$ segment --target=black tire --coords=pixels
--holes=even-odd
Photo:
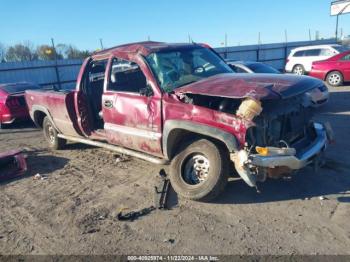
[[[292,70],[292,73],[296,75],[304,75],[305,73],[305,67],[304,69],[303,65],[298,64],[294,66]]]
[[[46,139],[48,143],[50,148],[56,150],[62,149],[64,148],[66,144],[66,140],[58,137],[57,135],[58,133],[57,131],[48,117],[46,116],[43,121],[43,132]]]
[[[224,149],[210,141],[205,139],[200,139],[189,144],[181,149],[171,162],[170,173],[170,181],[175,191],[182,197],[192,200],[209,201],[213,199],[223,192],[228,180],[229,166],[229,157]],[[193,174],[197,172],[193,172],[194,165],[203,160],[199,158],[199,162],[191,165],[192,161],[198,161],[198,157],[203,158],[203,157],[207,160],[208,166],[206,177],[201,183],[199,180],[201,175]],[[196,177],[197,181],[190,180],[188,174],[191,173],[191,178]]]
[[[341,72],[337,71],[332,71],[327,74],[326,81],[330,86],[337,87],[342,85],[343,83],[343,76]]]

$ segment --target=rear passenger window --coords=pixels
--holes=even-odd
[[[110,80],[107,90],[116,91],[128,92],[139,93],[141,89],[146,88],[146,78],[137,63],[121,59],[116,59],[113,60],[111,71]]]
[[[340,60],[350,61],[350,54],[349,54],[345,56]]]
[[[304,56],[304,52],[306,51],[298,51],[292,56],[295,57],[300,57]]]
[[[318,56],[320,55],[320,51],[322,50],[318,49],[311,49],[309,50],[305,50],[305,55],[303,56]]]
[[[320,54],[320,56],[330,56],[334,55],[334,51],[333,53],[330,49],[321,49]]]

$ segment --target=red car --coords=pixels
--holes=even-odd
[[[24,96],[24,91],[32,89],[40,89],[39,86],[31,83],[21,82],[22,83],[0,84],[0,128],[5,124],[11,124],[14,120],[19,119],[29,119],[29,115],[27,107]]]
[[[350,50],[334,56],[326,60],[313,62],[311,71],[309,74],[309,76],[315,77],[325,81],[332,86],[340,86],[345,82],[350,81]]]

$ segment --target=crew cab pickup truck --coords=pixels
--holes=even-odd
[[[67,140],[103,147],[159,164],[171,163],[169,175],[173,187],[180,196],[194,200],[210,200],[222,192],[230,175],[238,173],[249,186],[256,187],[257,182],[263,181],[268,177],[276,178],[291,174],[312,163],[317,163],[328,143],[328,129],[322,124],[313,122],[310,109],[311,102],[305,93],[324,84],[319,80],[304,76],[257,74],[236,74],[215,51],[205,44],[172,44],[156,42],[142,42],[123,45],[97,52],[85,60],[78,76],[75,91],[26,91],[26,98],[31,118],[41,128],[51,148],[58,149],[63,148]]]

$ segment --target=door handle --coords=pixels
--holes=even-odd
[[[104,100],[103,105],[105,106],[103,107],[109,108],[113,108],[113,102],[110,100]]]

